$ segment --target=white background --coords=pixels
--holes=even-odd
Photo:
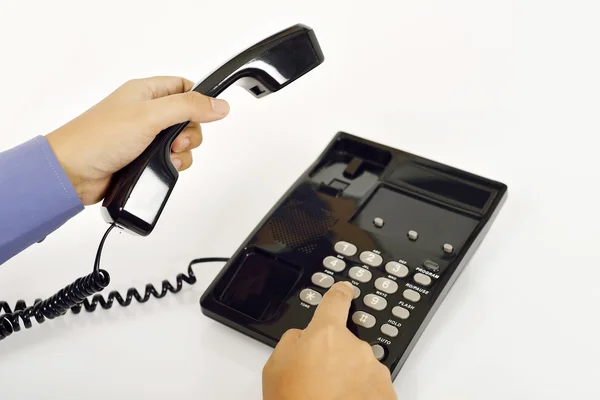
[[[597,2],[453,0],[352,2],[328,0],[292,2],[272,1],[34,1],[0,0],[0,148],[6,149],[39,134],[45,134],[78,115],[128,79],[162,74],[181,75],[196,81],[246,46],[298,21],[314,27],[327,58],[324,64],[281,92],[258,101],[238,87],[222,94],[232,105],[228,119],[204,126],[205,142],[195,153],[195,166],[183,174],[155,232],[145,239],[112,234],[105,248],[102,265],[112,273],[112,289],[142,288],[184,271],[191,258],[230,255],[270,207],[340,129],[501,181],[509,186],[509,198],[490,233],[432,321],[394,384],[400,399],[598,399],[600,270],[597,241],[600,237],[598,144],[600,96]],[[0,345],[0,398],[5,399],[165,399],[261,399],[261,368],[272,350],[202,316],[197,301],[222,264],[196,266],[199,282],[178,295],[140,305],[63,318],[15,335]],[[76,278],[90,272],[97,245],[106,227],[95,205],[40,243],[0,267],[0,298],[11,301],[48,296]]]

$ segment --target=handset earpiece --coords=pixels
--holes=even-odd
[[[325,60],[317,39],[312,29],[302,24],[298,24],[273,35],[257,43],[234,57],[194,86],[191,90],[215,98],[231,85],[235,84],[243,87],[255,97],[260,98],[281,89],[313,69]],[[178,179],[178,172],[171,163],[170,155],[172,143],[189,122],[185,122],[170,127],[159,133],[147,149],[136,159],[113,176],[101,208],[104,219],[108,222],[137,235],[146,236],[152,232],[161,214]]]

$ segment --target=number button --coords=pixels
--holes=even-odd
[[[333,256],[329,256],[325,258],[323,262],[323,266],[328,269],[335,272],[340,272],[344,270],[346,266],[346,265],[345,261],[339,259]]]
[[[404,265],[394,261],[391,261],[386,264],[386,272],[390,274],[399,278],[403,278],[407,276],[409,272],[408,268]]]
[[[349,271],[349,276],[353,279],[362,283],[365,283],[370,281],[372,277],[372,273],[370,271],[360,267],[352,267]]]
[[[315,306],[319,304],[322,298],[321,294],[315,291],[309,289],[305,289],[301,291],[300,296],[301,300],[311,305]]]
[[[376,289],[386,293],[391,294],[395,293],[398,289],[398,284],[395,282],[389,279],[383,278],[378,278],[375,282],[374,284]]]
[[[311,279],[312,283],[320,287],[325,288],[329,288],[333,285],[334,281],[333,277],[327,274],[319,272],[314,274]]]
[[[369,307],[378,311],[384,310],[387,306],[387,300],[379,296],[377,296],[373,294],[367,294],[363,299],[364,304]]]
[[[341,242],[337,242],[334,246],[334,250],[338,253],[342,255],[350,257],[355,255],[357,252],[357,247],[354,245],[350,243],[343,241],[339,241]]]
[[[375,325],[376,321],[375,317],[367,313],[360,311],[356,311],[352,316],[352,321],[356,324],[363,327],[367,328],[371,328]]]
[[[360,257],[361,262],[369,266],[376,267],[380,266],[382,264],[383,260],[381,256],[372,252],[368,251],[366,251],[361,253],[359,259]]]

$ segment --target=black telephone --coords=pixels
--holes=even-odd
[[[354,297],[346,326],[357,336],[370,344],[377,359],[388,367],[394,380],[423,331],[455,281],[486,235],[507,197],[506,185],[412,154],[344,132],[338,132],[311,166],[296,180],[239,247],[199,300],[204,315],[274,348],[285,331],[291,328],[305,329],[323,295],[337,281],[352,282]]]
[[[108,233],[116,226],[144,237],[152,232],[177,179],[177,174],[168,160],[170,145],[185,123],[165,130],[140,157],[117,175],[103,205],[104,216],[110,224],[99,245],[92,274],[79,279],[45,301],[37,301],[30,307],[20,300],[13,312],[6,302],[0,302],[0,341],[20,329],[20,320],[29,329],[34,318],[38,323],[61,316],[69,310],[78,314],[83,307],[91,313],[99,306],[107,310],[116,301],[122,306],[128,306],[134,298],[140,303],[181,291],[184,282],[191,284],[197,282],[191,266],[201,262],[223,262],[227,263],[201,297],[199,306],[205,315],[274,348],[287,329],[306,327],[325,292],[337,281],[351,281],[355,294],[347,325],[354,334],[371,344],[375,357],[388,367],[394,380],[423,331],[455,281],[486,235],[507,197],[507,185],[474,174],[344,132],[338,132],[315,161],[288,189],[230,258],[204,258],[191,261],[186,274],[178,274],[175,287],[165,280],[160,292],[148,284],[143,297],[132,287],[124,298],[113,290],[106,299],[97,293],[109,285],[108,272],[100,269],[100,255]],[[296,25],[260,42],[216,71],[193,89],[212,96],[238,81],[255,96],[260,97],[280,89],[323,62],[323,56],[313,31],[306,26]]]

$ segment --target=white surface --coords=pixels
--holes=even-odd
[[[242,48],[288,25],[301,21],[315,28],[327,59],[325,64],[281,92],[258,101],[238,88],[224,93],[233,110],[227,120],[204,126],[205,142],[195,154],[195,166],[182,176],[155,233],[144,239],[115,234],[109,238],[103,260],[113,279],[111,289],[124,289],[175,277],[193,257],[229,256],[296,177],[311,163],[337,130],[344,130],[505,182],[509,187],[509,199],[490,233],[425,332],[395,383],[400,399],[597,399],[600,351],[598,313],[600,268],[596,251],[600,228],[597,152],[600,101],[597,2],[500,1],[464,0],[359,2],[360,8],[345,1],[251,1],[225,2],[171,1],[29,2],[0,0],[2,95],[0,99],[0,148],[5,148],[51,130],[75,116],[130,78],[173,73],[196,81]],[[14,336],[0,346],[0,398],[5,399],[61,398],[66,399],[260,399],[261,369],[271,350],[202,316],[197,300],[222,265],[197,266],[198,283],[178,295],[123,309],[65,317]],[[46,296],[90,270],[98,242],[105,229],[97,207],[91,207],[43,242],[0,267],[0,298],[12,301]]]

